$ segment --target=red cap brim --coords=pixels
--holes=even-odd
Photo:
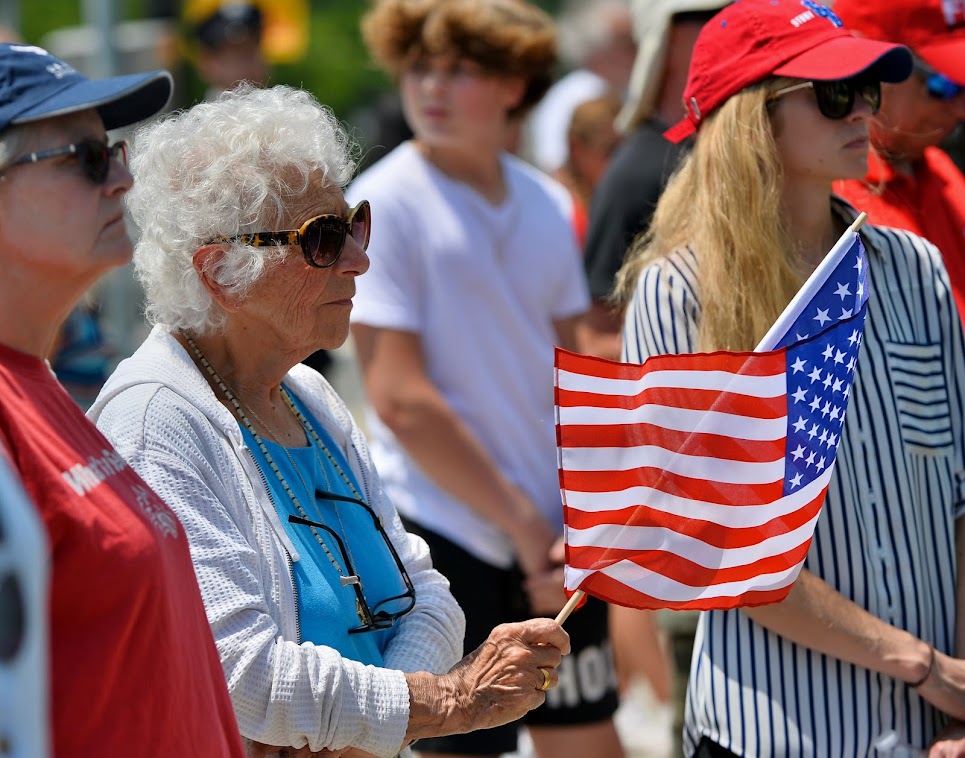
[[[688,118],[684,118],[679,122],[665,131],[662,135],[670,142],[676,144],[686,139],[696,133],[696,127]]]
[[[957,84],[965,86],[965,35],[956,38],[921,46],[915,50],[932,68],[950,78]]]
[[[849,78],[873,68],[881,81],[894,83],[906,80],[911,73],[913,62],[911,53],[905,46],[850,36],[841,36],[822,43],[804,52],[774,70],[775,75],[807,80],[830,81]]]

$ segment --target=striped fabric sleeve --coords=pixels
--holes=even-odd
[[[641,363],[650,355],[673,354],[693,352],[696,346],[700,307],[696,296],[697,280],[696,257],[690,249],[682,249],[652,263],[642,271],[625,316],[623,331],[623,362]]]

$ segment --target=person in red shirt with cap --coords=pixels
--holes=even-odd
[[[942,251],[959,311],[965,313],[965,177],[947,154],[937,146],[965,119],[965,0],[835,0],[834,10],[850,30],[864,37],[904,44],[915,53],[914,75],[904,82],[884,85],[881,110],[869,125],[871,143],[868,174],[863,178],[836,182],[835,191],[868,214],[873,223],[910,230],[931,240]]]
[[[701,612],[694,642],[683,739],[686,754],[706,758],[737,756],[841,756],[960,754],[965,744],[945,729],[949,718],[965,718],[965,612],[957,563],[965,551],[965,401],[965,338],[940,254],[933,244],[912,232],[866,224],[862,228],[870,295],[852,389],[833,389],[835,360],[829,354],[797,364],[786,376],[788,431],[779,441],[787,450],[787,484],[825,468],[825,457],[833,445],[837,456],[804,565],[785,599],[776,604]],[[900,82],[912,74],[913,58],[907,47],[853,36],[831,9],[812,0],[741,0],[728,5],[705,24],[697,38],[683,95],[687,115],[664,135],[674,141],[694,134],[694,146],[662,193],[648,231],[632,248],[618,276],[618,293],[626,307],[622,359],[638,363],[655,354],[752,350],[859,213],[831,192],[834,181],[864,177],[868,166],[868,126],[880,107],[882,82]],[[768,513],[744,524],[778,541],[796,527],[798,515]],[[699,518],[691,507],[641,491],[642,505]],[[840,317],[821,308],[811,315],[816,328],[851,314],[843,305]],[[847,401],[847,423],[829,427]],[[712,553],[701,555],[705,568],[720,567]],[[786,577],[777,569],[767,577],[776,583]],[[842,303],[851,292],[840,282]]]
[[[172,78],[165,70],[92,80],[38,46],[0,43],[0,325],[0,442],[45,528],[46,548],[41,554],[50,577],[47,599],[51,755],[78,758],[90,756],[211,756],[242,758],[245,752],[193,567],[186,534],[175,514],[117,452],[65,391],[47,362],[63,320],[96,279],[131,259],[132,245],[125,228],[123,198],[132,185],[124,142],[108,142],[107,131],[132,125],[161,112],[171,96]],[[0,732],[0,754],[41,755]],[[15,613],[0,611],[0,638],[18,625]],[[9,647],[0,643],[0,660]],[[10,679],[0,675],[0,689]]]

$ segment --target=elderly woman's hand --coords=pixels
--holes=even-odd
[[[425,737],[462,733],[498,726],[516,720],[545,701],[545,691],[558,683],[556,668],[570,649],[569,636],[554,620],[542,618],[496,627],[486,641],[444,675],[436,676],[422,672],[406,675],[410,689],[410,718],[405,742]]]

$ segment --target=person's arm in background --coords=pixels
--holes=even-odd
[[[577,352],[614,360],[619,360],[621,348],[620,336],[622,320],[619,310],[605,299],[594,299],[588,312],[577,327]]]
[[[520,565],[526,574],[540,571],[548,565],[550,548],[557,536],[555,530],[528,497],[506,477],[475,435],[461,419],[430,379],[426,368],[420,336],[411,332],[353,324],[352,331],[368,397],[382,421],[387,425],[415,462],[438,486],[473,509],[507,535],[514,545]]]
[[[622,264],[627,250],[637,235],[646,228],[663,186],[660,174],[641,164],[637,154],[639,135],[631,135],[616,152],[593,195],[584,254],[584,266],[592,300],[591,307],[577,328],[578,352],[616,360],[620,358],[623,315],[619,307],[609,301],[617,273]]]
[[[563,568],[565,557],[565,545],[562,535],[553,544],[549,554],[549,563],[543,571],[528,575],[525,581],[525,587],[533,612],[549,615],[555,615],[566,604],[567,598],[563,590],[564,585]],[[566,350],[577,353],[577,331],[583,317],[578,315],[554,320],[554,329],[557,335],[557,345]]]
[[[561,318],[554,321],[554,330],[557,336],[557,340],[556,344],[563,349],[573,352],[577,351],[578,347],[578,339],[577,335],[579,326],[585,316],[579,315],[570,317]]]

